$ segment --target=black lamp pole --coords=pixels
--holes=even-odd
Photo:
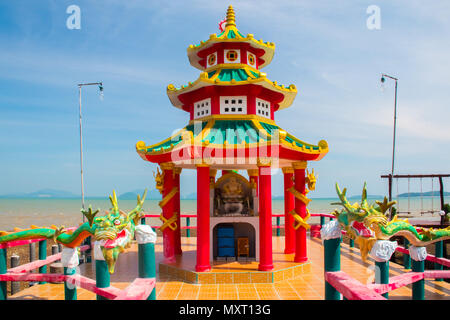
[[[389,179],[389,201],[392,201],[392,181],[394,173],[395,150],[396,134],[396,123],[397,115],[396,117],[397,103],[397,91],[398,79],[392,76],[386,74],[382,74],[381,81],[383,84],[386,80],[386,78],[389,78],[395,81],[395,88],[394,109],[394,117],[393,138],[393,143],[392,158],[392,162],[391,173]],[[392,207],[391,206],[389,213],[389,218],[391,218],[392,211]]]

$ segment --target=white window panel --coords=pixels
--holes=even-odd
[[[207,56],[207,68],[211,67],[212,66],[217,65],[217,52],[215,52]]]
[[[223,114],[247,114],[247,97],[245,96],[221,96],[220,99],[220,113]]]
[[[195,119],[211,115],[211,99],[209,98],[202,100],[194,103],[194,111],[193,109],[194,115],[194,119]]]
[[[270,102],[262,99],[256,98],[256,115],[257,115],[271,119],[271,115]]]
[[[247,52],[247,64],[255,68],[256,68],[256,56],[252,53],[251,52]]]
[[[227,49],[225,50],[224,51],[224,62],[227,63],[241,63],[240,49]]]

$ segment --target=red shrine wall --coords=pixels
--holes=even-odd
[[[265,54],[264,50],[251,47],[248,43],[217,43],[210,47],[201,51],[197,54],[200,58],[199,63],[202,67],[206,69],[214,66],[218,64],[235,63],[239,63],[246,64],[256,69],[265,62],[261,57]],[[231,50],[238,51],[239,57],[234,61],[230,61],[227,57],[227,53]],[[254,60],[248,58],[252,55]],[[215,58],[210,56],[215,55]]]
[[[190,113],[190,120],[199,119],[212,115],[228,115],[232,114],[253,115],[258,115],[274,121],[274,112],[279,108],[279,104],[285,97],[281,94],[259,86],[248,84],[249,85],[231,86],[210,86],[201,88],[197,90],[180,95],[179,98],[183,103],[182,109]],[[227,112],[224,104],[228,99],[229,108]],[[236,109],[232,112],[233,104],[236,104]],[[233,98],[235,103],[232,103]],[[242,108],[239,111],[238,107]]]

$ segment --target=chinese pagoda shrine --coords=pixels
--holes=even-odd
[[[225,20],[219,24],[221,33],[210,35],[209,39],[188,47],[187,52],[190,64],[201,71],[198,79],[178,88],[170,83],[167,88],[167,94],[173,106],[189,113],[189,123],[174,135],[159,143],[148,145],[142,141],[137,142],[136,149],[143,160],[159,164],[160,169],[155,176],[157,187],[162,194],[161,209],[164,260],[169,263],[175,261],[177,255],[182,255],[180,225],[180,176],[182,169],[194,169],[197,173],[197,242],[195,272],[210,272],[212,262],[230,259],[238,259],[243,255],[250,260],[257,261],[259,271],[273,271],[271,168],[282,168],[284,176],[285,216],[285,254],[295,254],[294,262],[307,262],[306,232],[310,228],[307,221],[309,217],[307,192],[315,187],[315,176],[307,171],[307,161],[318,161],[328,153],[328,143],[322,140],[316,145],[303,142],[279,127],[275,122],[275,112],[289,107],[298,93],[295,85],[284,86],[268,79],[262,69],[270,63],[274,55],[275,43],[255,39],[252,34],[243,35],[236,27],[234,8],[229,6]],[[249,178],[239,174],[239,170],[246,170]],[[215,179],[219,169],[221,173],[220,178]]]

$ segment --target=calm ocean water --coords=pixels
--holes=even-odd
[[[83,218],[80,211],[81,205],[81,201],[77,199],[0,199],[0,230],[10,230],[14,227],[25,228],[31,225],[44,226],[49,226],[53,224],[59,226],[63,225],[67,227],[75,226],[82,222]],[[399,200],[400,211],[410,211],[414,213],[418,213],[432,209],[437,210],[440,208],[440,201],[438,197],[426,197],[422,199],[418,198],[400,198]],[[330,197],[329,199],[313,199],[308,206],[310,213],[316,213],[320,212],[329,213],[340,207],[330,203],[338,201]],[[110,209],[110,203],[108,199],[85,199],[86,206],[90,204],[95,209],[99,208],[101,214]],[[160,214],[161,210],[158,205],[159,200],[146,200],[144,204],[144,212],[151,214]],[[195,213],[196,207],[196,200],[181,200],[181,207],[182,213]],[[119,200],[119,207],[126,212],[132,210],[136,204],[136,200]],[[273,213],[284,213],[284,204],[283,200],[273,200],[272,205]],[[146,223],[153,225],[161,225],[159,219],[155,218]],[[369,199],[369,203],[374,203],[376,199]],[[195,219],[191,219],[191,225],[195,225]],[[315,223],[317,219],[312,219],[311,223]],[[449,200],[447,196],[446,204]],[[186,221],[182,221],[183,226]],[[281,219],[282,224],[284,219]]]

